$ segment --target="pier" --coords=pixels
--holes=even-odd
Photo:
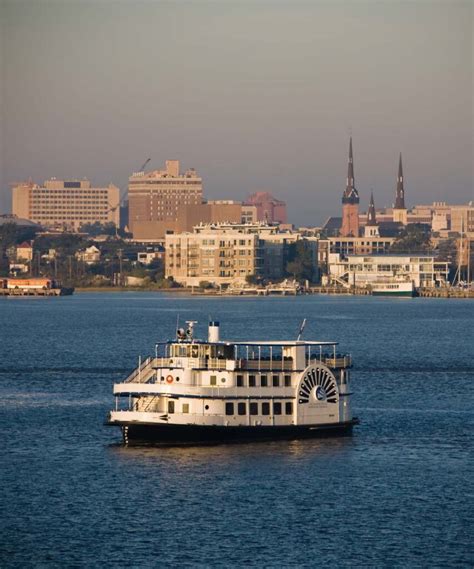
[[[32,296],[53,297],[62,295],[61,289],[0,289],[0,296],[6,296],[19,297]]]

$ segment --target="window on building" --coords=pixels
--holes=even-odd
[[[213,375],[211,375],[210,378],[210,385],[213,386],[217,385],[217,376]]]
[[[238,405],[238,415],[243,416],[241,415],[246,415],[246,403],[244,402],[239,402]]]
[[[293,414],[293,403],[291,402],[286,402],[285,405],[285,412],[288,416],[289,415]]]
[[[261,382],[261,386],[263,387],[267,387],[268,385],[268,380],[266,375],[261,375],[261,379],[260,377]]]
[[[244,376],[242,375],[237,375],[237,383],[236,383],[238,387],[243,387],[244,385]]]
[[[279,376],[277,375],[273,375],[272,378],[272,383],[273,387],[279,387]]]
[[[284,379],[285,383],[285,387],[291,387],[291,376],[289,375],[285,375]]]
[[[256,385],[256,379],[255,375],[249,375],[249,387],[255,387]]]
[[[225,405],[225,414],[228,415],[233,415],[234,413],[234,404],[231,402],[227,402]]]
[[[172,414],[173,413],[175,412],[175,402],[173,401],[168,401],[168,413]]]
[[[270,415],[270,403],[268,402],[263,402],[262,405],[262,415]]]
[[[282,406],[281,402],[274,402],[273,405],[273,411],[274,415],[281,415],[282,413]]]
[[[256,402],[251,402],[249,405],[250,415],[258,415],[258,403]]]

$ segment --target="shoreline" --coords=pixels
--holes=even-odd
[[[89,292],[120,293],[126,292],[161,293],[192,296],[228,298],[240,298],[281,297],[287,297],[296,296],[293,294],[272,294],[268,295],[258,294],[243,294],[239,295],[225,294],[214,292],[206,292],[202,290],[194,290],[191,288],[163,288],[159,289],[155,288],[139,287],[76,287],[74,292],[80,294]],[[428,290],[426,289],[419,292],[415,298],[443,298],[470,299],[474,299],[474,290],[450,290],[438,289]],[[334,296],[374,296],[366,291],[353,293],[352,291],[340,290],[328,290],[326,289],[314,290],[297,296],[315,295]],[[391,298],[402,298],[395,296],[391,296]],[[383,298],[383,296],[377,296],[377,298]]]

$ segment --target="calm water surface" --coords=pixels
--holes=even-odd
[[[467,300],[318,297],[252,299],[184,298],[148,293],[88,294],[52,299],[0,299],[0,434],[3,453],[0,465],[0,567],[158,567],[162,566],[367,567],[473,567],[474,494],[473,443],[474,409],[474,302]],[[362,422],[350,438],[190,448],[126,448],[120,445],[120,430],[102,426],[112,402],[112,386],[135,366],[138,354],[148,355],[156,341],[173,336],[178,311],[182,320],[195,319],[202,334],[209,316],[221,320],[221,336],[237,339],[295,338],[302,318],[309,318],[304,337],[338,341],[354,358],[355,410]]]

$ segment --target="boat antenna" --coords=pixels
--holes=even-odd
[[[299,332],[297,337],[297,341],[300,341],[306,324],[306,318],[304,318],[300,327]]]
[[[176,327],[176,333],[178,332],[179,328],[179,313],[177,314]]]

